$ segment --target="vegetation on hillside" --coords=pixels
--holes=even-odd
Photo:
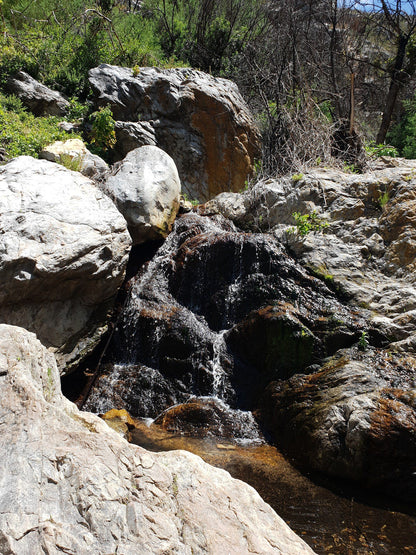
[[[336,159],[360,169],[365,163],[364,141],[391,142],[401,155],[416,156],[416,104],[413,95],[416,60],[416,2],[327,0],[290,0],[286,2],[267,0],[76,0],[64,3],[53,0],[0,0],[0,86],[4,92],[8,77],[22,69],[52,88],[59,90],[88,109],[88,69],[106,63],[135,67],[150,65],[165,67],[188,65],[235,80],[255,113],[264,138],[263,171],[269,173],[298,171],[311,163],[330,164]],[[0,137],[1,145],[11,157],[20,151],[5,140],[3,128]],[[20,108],[16,112],[19,118],[23,115]],[[373,148],[373,153],[382,152],[380,148]]]

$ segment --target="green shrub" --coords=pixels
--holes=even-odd
[[[99,110],[91,114],[92,127],[90,135],[90,144],[97,153],[102,153],[114,147],[116,143],[115,127],[115,123],[112,112],[109,106],[104,107],[100,107]]]
[[[29,155],[37,158],[39,153],[46,145],[58,140],[67,140],[68,134],[59,127],[58,123],[63,120],[54,116],[44,117],[36,117],[24,109],[18,99],[0,94],[0,147],[5,149],[8,159],[23,155]],[[71,137],[78,137],[78,135],[71,135]]]
[[[367,153],[371,156],[377,157],[386,156],[395,157],[399,156],[399,152],[398,152],[397,148],[391,145],[380,144],[376,145],[373,141],[365,145],[365,149]]]
[[[298,212],[294,212],[292,215],[295,221],[296,227],[290,229],[289,231],[292,233],[296,233],[302,237],[313,231],[318,232],[322,232],[330,225],[326,222],[317,216],[315,211],[310,214],[302,214]]]
[[[398,122],[387,135],[387,139],[397,150],[400,155],[410,159],[416,159],[416,95],[410,100],[403,101],[403,108],[404,110]]]
[[[358,348],[363,351],[367,350],[367,349],[369,346],[368,333],[364,331],[363,331],[358,342]]]

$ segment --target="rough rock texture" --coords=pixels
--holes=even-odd
[[[96,341],[118,288],[122,282],[130,248],[130,240],[125,221],[112,202],[88,179],[80,174],[45,160],[36,160],[30,157],[19,157],[0,168],[0,273],[2,285],[0,292],[0,321],[21,326],[35,332],[45,345],[56,351],[61,367],[74,361]]]
[[[50,161],[60,163],[67,167],[79,172],[88,177],[97,179],[101,178],[108,172],[109,168],[105,161],[98,156],[91,153],[86,147],[82,140],[78,139],[70,139],[66,141],[57,141],[47,146],[40,152],[39,157]]]
[[[402,342],[414,334],[416,325],[416,162],[408,160],[395,160],[395,166],[376,170],[362,175],[348,174],[341,171],[317,168],[307,173],[299,180],[286,179],[261,181],[248,194],[221,196],[207,204],[206,211],[224,213],[242,228],[270,231],[287,244],[305,266],[315,275],[328,283],[352,302],[372,311],[372,325],[376,326],[392,340]],[[323,233],[310,233],[304,238],[290,232],[294,227],[293,212],[310,213],[314,212],[330,225]],[[411,349],[415,341],[411,340],[407,342]]]
[[[416,359],[411,356],[398,356],[386,351],[373,349],[362,351],[354,348],[339,352],[316,372],[308,376],[298,375],[285,382],[274,383],[269,386],[265,398],[265,412],[269,425],[280,444],[302,464],[307,467],[337,476],[346,477],[360,482],[367,487],[376,488],[395,496],[414,502],[416,497]]]
[[[160,412],[174,404],[186,402],[190,396],[215,395],[235,407],[252,409],[256,404],[256,397],[271,380],[289,376],[340,347],[350,346],[357,341],[367,324],[363,312],[349,311],[323,283],[307,274],[284,250],[275,238],[268,235],[239,233],[231,223],[219,217],[210,219],[191,212],[176,220],[175,227],[153,259],[134,280],[109,349],[109,364],[95,385],[86,406],[95,412],[104,412],[112,408],[125,408],[134,416],[156,417]]]
[[[154,146],[144,146],[130,152],[122,162],[116,166],[112,173],[101,186],[105,193],[113,199],[119,210],[126,219],[134,245],[149,240],[164,238],[170,231],[179,208],[179,201],[181,185],[175,163],[164,151]]]
[[[244,230],[266,230],[284,243],[306,268],[352,307],[363,309],[368,319],[359,342],[365,350],[340,351],[330,362],[316,361],[305,372],[299,364],[298,374],[287,381],[281,380],[268,388],[264,416],[277,441],[303,466],[358,481],[365,485],[414,501],[416,497],[414,474],[416,423],[415,403],[416,339],[416,217],[416,161],[387,160],[372,171],[362,175],[350,174],[337,170],[316,168],[300,176],[261,181],[245,194],[221,194],[204,206],[205,214],[222,213]],[[238,352],[258,368],[266,369],[278,361],[282,369],[288,361],[291,368],[300,360],[316,355],[316,345],[310,350],[312,338],[308,334],[309,329],[316,338],[317,333],[300,318],[294,309],[263,308],[254,312],[230,332],[229,343],[238,340]],[[311,232],[302,237],[296,230],[293,212],[315,215],[329,225],[322,232]],[[325,342],[335,352],[348,346],[345,334],[328,336]],[[298,341],[289,340],[285,333],[290,328],[298,331]]]
[[[248,175],[252,173],[254,160],[260,153],[259,134],[254,124],[252,117],[235,84],[228,80],[213,77],[205,73],[187,68],[164,70],[153,68],[141,68],[137,76],[129,69],[104,64],[89,71],[89,79],[98,105],[110,105],[117,123],[116,131],[120,144],[120,158],[128,149],[145,144],[155,144],[171,155],[177,165],[184,191],[191,197],[204,201],[223,191],[237,191],[243,188]]]
[[[226,438],[232,441],[242,437],[249,438],[255,441],[263,438],[258,426],[251,413],[231,409],[228,405],[216,398],[192,398],[186,403],[174,405],[159,415],[151,426],[157,426],[167,431],[200,437],[213,436],[219,438]]]
[[[227,472],[209,466],[196,456],[182,452],[155,454],[128,443],[96,416],[78,411],[74,405],[62,397],[57,368],[53,356],[45,350],[32,333],[11,326],[0,325],[0,395],[2,399],[0,410],[2,463],[0,467],[0,552],[6,554],[67,553],[77,555],[116,553],[150,555],[166,553],[186,554],[197,553],[224,554],[289,554],[314,553],[286,525],[250,486],[231,478]]]
[[[29,110],[37,116],[47,115],[64,116],[69,106],[69,102],[58,92],[50,89],[33,78],[28,74],[20,70],[16,75],[10,78],[7,83],[7,88],[8,92],[17,96]]]

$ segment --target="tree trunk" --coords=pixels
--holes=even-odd
[[[400,91],[403,85],[404,77],[403,72],[403,68],[407,44],[410,37],[401,35],[399,38],[397,54],[396,53],[395,65],[392,73],[390,85],[383,113],[382,120],[376,139],[376,144],[383,144],[385,140],[387,132],[389,128],[396,103]]]

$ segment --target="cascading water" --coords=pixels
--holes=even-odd
[[[89,410],[103,412],[111,408],[126,408],[133,416],[154,418],[171,406],[208,398],[215,399],[205,408],[193,406],[194,413],[204,418],[209,414],[215,419],[234,420],[239,437],[253,437],[258,433],[252,417],[238,409],[253,409],[263,388],[271,379],[279,377],[283,347],[271,336],[272,352],[267,348],[267,357],[255,355],[260,343],[257,334],[268,337],[250,324],[253,312],[263,320],[263,307],[269,307],[272,315],[266,325],[278,321],[282,341],[286,341],[290,335],[296,343],[298,334],[301,339],[294,348],[303,348],[304,328],[313,327],[312,312],[320,327],[328,314],[345,312],[324,286],[309,276],[288,255],[271,235],[240,233],[233,224],[220,217],[207,217],[193,213],[178,218],[175,228],[154,257],[133,280],[125,307],[117,324],[110,350],[111,354],[103,365],[104,373],[97,381],[85,406]],[[285,314],[296,305],[296,317],[288,322]],[[319,336],[307,331],[314,342],[319,343]]]
[[[132,432],[132,441],[149,449],[185,449],[196,452],[213,464],[224,467],[237,477],[251,483],[278,512],[321,553],[373,553],[372,546],[378,546],[379,553],[405,552],[414,536],[414,519],[395,513],[375,512],[366,506],[353,505],[343,496],[338,498],[300,476],[275,449],[265,444],[258,445],[261,434],[249,409],[264,410],[262,394],[269,381],[289,378],[295,372],[308,373],[326,356],[357,341],[365,324],[359,313],[342,305],[325,285],[310,276],[292,259],[273,236],[238,232],[229,222],[218,217],[209,218],[194,213],[178,218],[174,229],[158,252],[133,280],[100,376],[86,404],[86,408],[100,413],[112,408],[127,409],[131,415],[143,418]],[[386,518],[398,520],[393,530],[385,534]],[[392,549],[396,544],[404,547],[399,552]]]

